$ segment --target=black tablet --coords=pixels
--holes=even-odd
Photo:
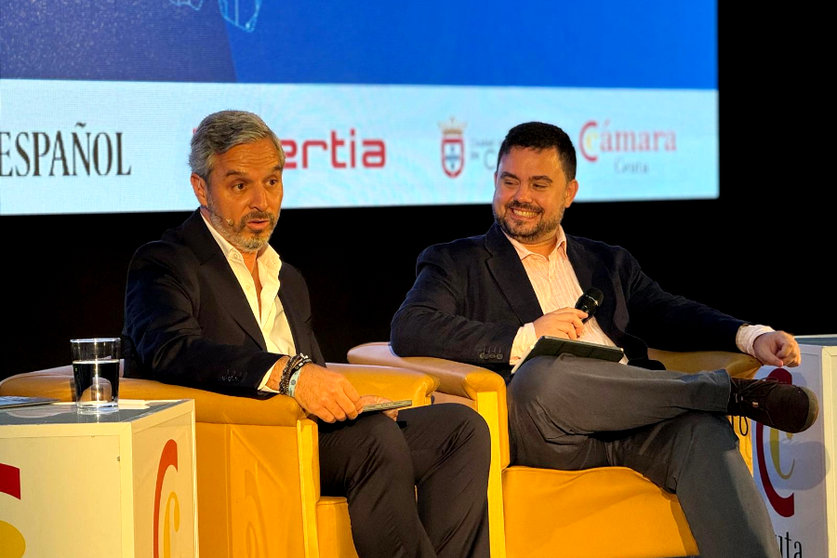
[[[514,374],[523,363],[536,356],[557,356],[563,353],[568,353],[580,357],[601,359],[616,362],[620,361],[624,356],[624,351],[618,347],[576,340],[572,340],[546,336],[542,336],[522,359],[511,369]]]

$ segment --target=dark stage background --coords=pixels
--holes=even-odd
[[[721,6],[719,18],[720,200],[696,201],[576,204],[568,210],[564,222],[567,231],[625,246],[634,253],[649,274],[668,290],[700,300],[746,320],[769,324],[799,335],[837,332],[833,294],[835,224],[826,204],[833,186],[823,175],[827,154],[816,143],[824,117],[817,78],[802,74],[791,61],[816,59],[820,53],[810,22],[801,15],[725,13]],[[141,243],[158,238],[165,228],[178,224],[188,213],[175,213],[2,217],[0,232],[4,240],[3,291],[4,326],[0,376],[69,363],[68,338],[114,335],[121,331],[124,277],[131,254]],[[346,350],[358,343],[387,339],[390,318],[412,282],[416,255],[428,244],[484,232],[491,222],[490,199],[493,185],[486,184],[484,205],[354,209],[284,210],[273,242],[284,259],[301,269],[307,278],[314,306],[315,326],[328,361],[345,361]],[[175,188],[190,188],[187,176],[159,177]],[[286,174],[286,189],[294,188],[293,173]]]

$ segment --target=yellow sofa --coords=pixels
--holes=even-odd
[[[605,467],[579,471],[561,471],[510,465],[505,383],[499,375],[481,367],[432,357],[398,357],[385,341],[356,346],[348,352],[349,363],[386,365],[422,371],[441,381],[433,401],[455,401],[472,406],[485,418],[491,432],[492,444],[492,460],[488,491],[492,558],[654,558],[696,555],[697,547],[676,497],[663,491],[640,474],[624,467]],[[756,359],[743,354],[720,352],[677,353],[652,350],[650,357],[662,361],[670,369],[692,372],[700,370],[726,368],[732,376],[751,378],[760,365]],[[747,423],[734,421],[743,456],[752,470],[751,449]]]
[[[264,400],[232,396],[140,379],[124,378],[120,381],[120,397],[126,399],[193,399],[195,403],[196,460],[199,548],[201,557],[355,558],[345,497],[323,497],[319,490],[317,427],[291,397],[279,396]],[[361,394],[380,394],[395,400],[411,399],[416,406],[428,403],[439,381],[420,372],[383,366],[356,365],[329,363],[328,368],[346,375]],[[71,402],[71,365],[15,375],[0,382],[0,395],[48,396]]]

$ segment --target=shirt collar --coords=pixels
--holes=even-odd
[[[227,261],[234,262],[243,262],[243,258],[239,250],[236,248],[219,233],[201,211],[200,215],[212,236],[221,249]],[[257,256],[257,260],[261,265],[266,267],[272,274],[277,275],[281,266],[281,260],[278,254],[269,243],[263,251]]]
[[[562,226],[560,224],[557,233],[557,243],[547,258],[548,260],[557,257],[566,258],[566,251],[567,239]],[[531,256],[544,257],[530,250],[524,245],[507,234],[504,230],[503,233],[513,246],[521,260]]]

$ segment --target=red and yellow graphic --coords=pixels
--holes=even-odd
[[[773,509],[782,517],[790,517],[794,515],[794,494],[784,497],[777,492],[767,472],[767,466],[764,443],[764,425],[760,423],[755,423],[755,443],[759,474],[763,487],[765,495]],[[795,463],[793,461],[786,473],[781,470],[779,431],[772,429],[768,429],[771,460],[773,468],[782,479],[788,479],[792,475]],[[784,383],[789,384],[793,383],[791,374],[785,368],[776,368],[766,377]],[[789,433],[785,436],[792,437]]]
[[[12,525],[0,519],[0,552],[0,558],[21,558],[24,554],[26,547],[25,540],[22,534]],[[20,469],[6,464],[0,463],[0,494],[6,494],[19,500],[21,499]]]
[[[169,438],[162,451],[158,467],[155,489],[153,515],[153,558],[159,558],[160,552],[159,528],[160,524],[160,509],[163,485],[168,468],[172,466],[176,472],[178,468],[177,442]],[[180,507],[177,495],[173,490],[166,498],[164,517],[163,542],[163,558],[172,558],[172,528],[176,533],[180,527]]]

